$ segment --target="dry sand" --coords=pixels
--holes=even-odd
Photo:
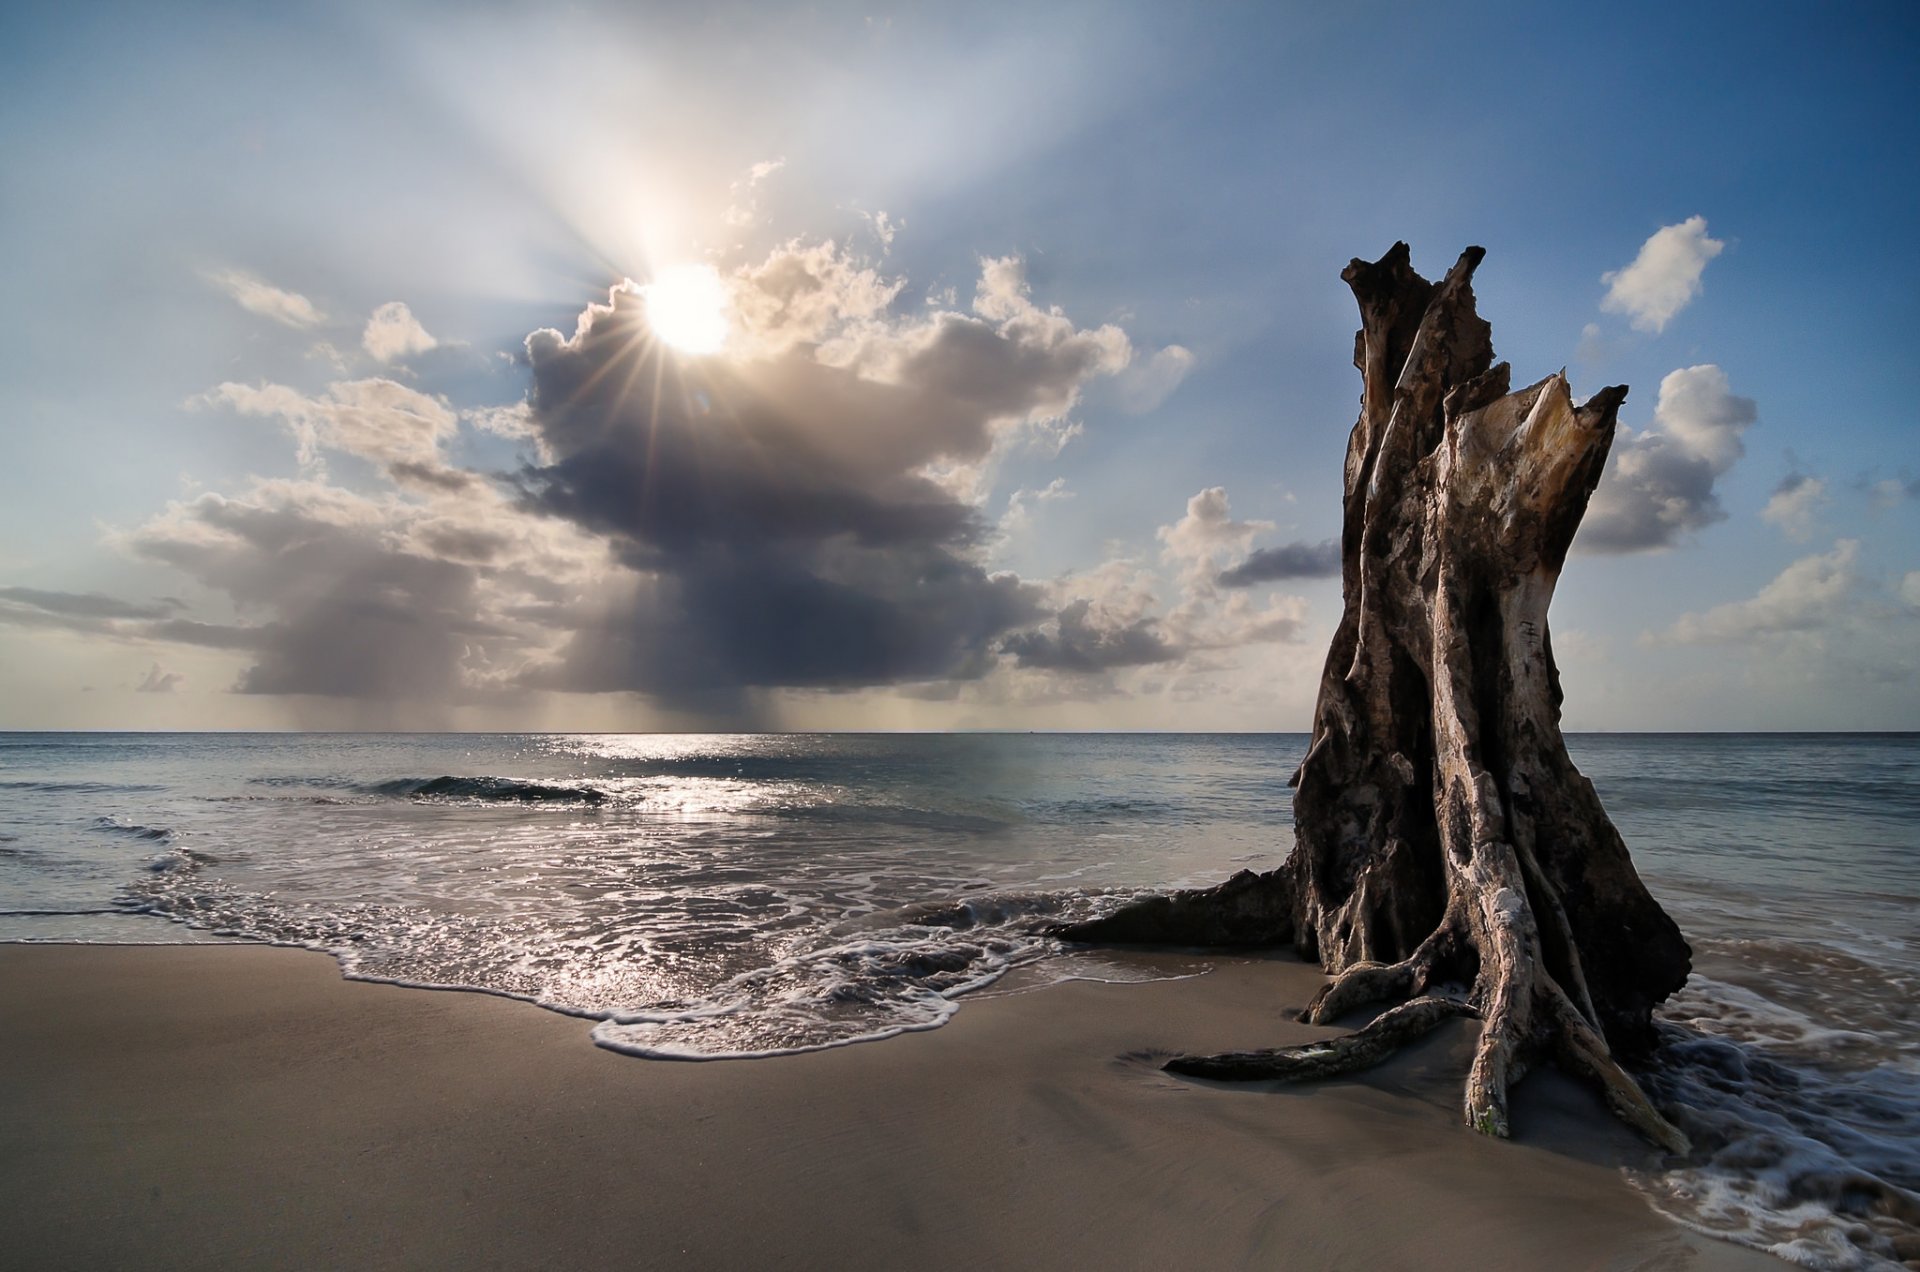
[[[1325,1033],[1287,1019],[1319,981],[1313,969],[1288,960],[1218,959],[1202,978],[1145,985],[1075,983],[968,1003],[945,1029],[769,1062],[682,1063],[634,1061],[591,1046],[586,1023],[499,998],[346,982],[322,955],[253,947],[13,947],[0,948],[0,1261],[8,1268],[280,1267],[1057,1268],[1513,1269],[1780,1269],[1771,1258],[1695,1236],[1653,1215],[1619,1175],[1643,1150],[1584,1091],[1547,1072],[1527,1080],[1515,1097],[1516,1142],[1486,1141],[1456,1124],[1455,1102],[1472,1034],[1460,1023],[1360,1080],[1289,1089],[1211,1087],[1163,1076],[1141,1052],[1271,1045]],[[1192,960],[1142,955],[1169,968]]]

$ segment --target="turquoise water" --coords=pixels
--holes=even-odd
[[[599,1044],[634,1054],[696,1058],[770,1055],[935,1027],[1010,967],[1089,969],[1035,933],[1038,922],[1094,912],[1134,893],[1276,866],[1291,848],[1289,776],[1305,748],[1304,735],[0,735],[0,940],[165,941],[246,938],[325,949],[353,976],[503,992],[594,1019]],[[1694,1159],[1640,1180],[1655,1204],[1681,1219],[1817,1266],[1870,1266],[1890,1250],[1886,1195],[1848,1185],[1853,1171],[1895,1188],[1920,1188],[1920,946],[1920,735],[1585,735],[1570,740],[1652,887],[1695,945],[1696,977],[1668,1006],[1670,1062],[1652,1082],[1703,1146]]]

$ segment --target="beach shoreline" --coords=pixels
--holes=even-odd
[[[1164,1051],[1280,1045],[1325,1034],[1289,1017],[1319,982],[1317,970],[1287,958],[1208,957],[1208,975],[1142,984],[1069,983],[971,1000],[941,1029],[780,1059],[694,1063],[632,1060],[590,1045],[586,1022],[499,997],[345,981],[330,957],[261,946],[11,946],[0,947],[0,1189],[8,1215],[6,1264],[22,1267],[574,1267],[605,1259],[642,1267],[1133,1267],[1757,1269],[1783,1266],[1765,1255],[1702,1237],[1658,1217],[1625,1182],[1620,1167],[1651,1160],[1584,1089],[1544,1071],[1516,1091],[1514,1142],[1487,1141],[1458,1126],[1455,1106],[1471,1033],[1459,1023],[1361,1078],[1293,1089],[1225,1089],[1164,1076],[1152,1060]],[[1185,971],[1190,956],[1126,955],[1140,970]]]

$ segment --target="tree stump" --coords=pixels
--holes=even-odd
[[[1507,363],[1494,364],[1489,325],[1477,315],[1470,279],[1485,252],[1470,247],[1437,285],[1411,269],[1407,244],[1398,243],[1377,262],[1353,261],[1343,273],[1362,313],[1354,360],[1363,378],[1361,409],[1347,448],[1342,540],[1344,609],[1323,670],[1309,751],[1293,778],[1296,849],[1278,870],[1242,873],[1214,888],[1146,899],[1060,934],[1077,941],[1220,945],[1291,944],[1332,976],[1302,1017],[1323,1024],[1370,1005],[1399,1001],[1357,1033],[1305,1047],[1172,1060],[1169,1071],[1222,1079],[1306,1079],[1366,1067],[1451,1016],[1477,1017],[1482,1030],[1465,1089],[1465,1119],[1484,1134],[1508,1135],[1507,1091],[1531,1066],[1548,1059],[1597,1084],[1614,1111],[1658,1144],[1680,1152],[1685,1138],[1655,1110],[1619,1062],[1652,1046],[1651,1011],[1688,978],[1691,954],[1677,927],[1646,890],[1591,784],[1571,763],[1558,724],[1562,697],[1546,614],[1564,559],[1604,465],[1626,387],[1608,387],[1576,406],[1563,371],[1513,392]]]

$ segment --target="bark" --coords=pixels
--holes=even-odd
[[[1489,325],[1477,315],[1470,279],[1484,252],[1471,247],[1438,284],[1419,277],[1401,243],[1376,262],[1353,261],[1344,274],[1362,313],[1355,357],[1364,388],[1345,463],[1342,615],[1323,671],[1309,751],[1293,779],[1296,848],[1280,868],[1259,876],[1245,872],[1217,887],[1137,902],[1108,917],[1062,931],[1069,939],[1104,942],[1293,946],[1333,977],[1303,1015],[1324,1024],[1366,1005],[1404,1001],[1351,1039],[1283,1051],[1175,1060],[1173,1070],[1212,1076],[1301,1078],[1364,1067],[1452,1013],[1478,1017],[1482,1030],[1463,1100],[1467,1122],[1486,1133],[1508,1134],[1507,1089],[1533,1065],[1550,1059],[1597,1084],[1614,1110],[1655,1141],[1676,1150],[1683,1142],[1618,1062],[1652,1045],[1651,1011],[1687,979],[1691,954],[1677,927],[1648,893],[1591,785],[1570,762],[1558,724],[1562,698],[1546,614],[1566,554],[1606,460],[1625,387],[1608,387],[1576,406],[1563,371],[1513,392],[1507,363],[1494,364]]]

